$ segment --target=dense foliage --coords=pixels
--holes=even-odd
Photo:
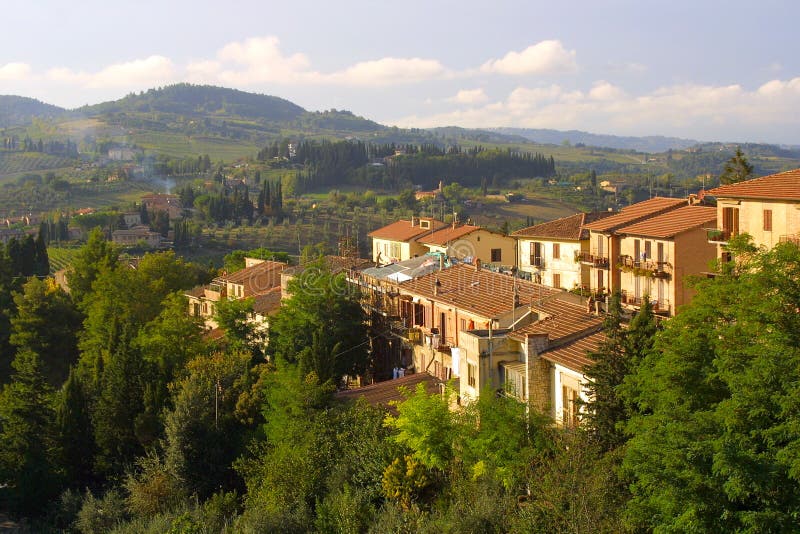
[[[309,264],[289,286],[291,296],[270,322],[268,360],[250,334],[248,300],[221,312],[218,318],[227,335],[217,340],[205,339],[201,325],[187,314],[182,290],[204,280],[202,271],[166,253],[145,255],[133,270],[95,233],[80,253],[80,268],[68,274],[75,287],[68,295],[51,281],[30,277],[10,287],[9,328],[13,364],[0,393],[0,512],[26,519],[31,531],[112,532],[758,532],[795,530],[798,507],[798,425],[800,249],[785,243],[766,253],[743,242],[730,244],[736,258],[716,278],[696,281],[696,299],[659,329],[647,306],[628,322],[614,300],[604,326],[605,338],[587,372],[594,380],[581,429],[563,429],[513,399],[485,392],[477,401],[458,408],[452,392],[428,394],[422,387],[404,392],[403,399],[387,409],[339,401],[334,394],[342,376],[369,369],[369,332],[356,296],[321,265]],[[1,254],[0,273],[9,272],[10,258]]]

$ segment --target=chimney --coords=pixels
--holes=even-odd
[[[438,191],[441,192],[443,191],[443,181],[440,180],[439,183]]]
[[[441,283],[437,276],[437,278],[435,279],[434,288],[434,296],[438,296],[440,291]]]
[[[414,227],[415,225],[415,220],[413,214],[411,217],[411,227]]]
[[[481,261],[480,259],[476,257],[474,261],[475,261],[475,267],[476,271],[480,271],[481,269]]]

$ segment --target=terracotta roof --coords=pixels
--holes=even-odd
[[[357,269],[359,270],[372,267],[376,264],[368,259],[340,256],[327,255],[323,257],[326,265],[333,275],[352,269]],[[295,276],[305,270],[306,265],[299,265],[297,266],[289,267],[283,270],[283,274]]]
[[[416,373],[399,378],[369,385],[360,388],[340,391],[334,394],[335,398],[342,400],[352,400],[363,398],[372,405],[386,407],[392,411],[396,410],[389,404],[393,401],[401,401],[406,399],[399,391],[399,387],[405,387],[412,391],[416,389],[417,384],[423,383],[428,393],[438,393],[441,381],[427,373]]]
[[[427,245],[445,245],[464,236],[481,229],[481,227],[472,225],[463,225],[454,227],[450,225],[418,238],[418,241]]]
[[[546,222],[519,230],[511,234],[513,237],[537,237],[551,239],[577,240],[588,239],[588,230],[581,227],[588,224],[610,216],[615,214],[612,212],[592,212],[590,213],[578,213],[574,215]]]
[[[220,276],[218,279],[223,282],[244,285],[244,298],[264,293],[277,286],[280,287],[280,274],[286,266],[286,264],[269,260],[265,261],[228,275]]]
[[[717,210],[712,206],[693,206],[684,206],[668,212],[619,229],[617,233],[659,238],[671,238],[681,233],[699,227],[716,227]]]
[[[367,235],[374,238],[396,241],[406,242],[437,229],[441,228],[446,224],[440,221],[433,220],[431,224],[432,228],[428,229],[420,227],[418,222],[413,226],[410,220],[400,220],[371,232]]]
[[[612,232],[623,226],[635,223],[645,218],[655,216],[688,204],[686,199],[660,197],[656,197],[649,200],[637,203],[624,208],[618,213],[585,225],[585,229],[601,232]]]
[[[546,334],[551,343],[561,339],[567,338],[585,332],[593,332],[602,327],[603,318],[587,312],[585,306],[554,298],[541,304],[532,306],[534,310],[543,313],[546,317],[508,334],[510,338],[523,341],[527,334]]]
[[[263,294],[254,296],[253,311],[261,315],[271,315],[277,312],[280,307],[282,295],[280,285]]]
[[[197,286],[185,292],[184,295],[188,297],[200,298],[205,295],[205,286]]]
[[[594,361],[589,357],[589,353],[596,351],[605,339],[604,332],[596,332],[596,333],[556,347],[541,353],[540,356],[544,359],[561,365],[575,371],[583,372],[584,368],[593,365]]]
[[[472,265],[458,264],[448,269],[437,271],[402,283],[398,286],[402,292],[407,292],[457,307],[462,310],[487,318],[491,318],[512,311],[514,300],[514,291],[515,279],[507,275],[493,272],[483,269],[477,270]],[[517,292],[520,305],[528,305],[545,298],[561,293],[551,288],[520,279],[516,279]],[[438,280],[438,294],[436,294],[436,280]]]
[[[733,184],[726,185],[707,191],[707,194],[722,198],[726,197],[737,198],[760,198],[773,199],[800,200],[800,169],[791,170]]]

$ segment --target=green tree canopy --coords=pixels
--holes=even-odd
[[[301,274],[289,283],[288,290],[292,296],[283,302],[279,311],[270,322],[268,352],[277,360],[292,364],[299,364],[304,373],[314,373],[323,382],[330,379],[336,380],[345,375],[356,375],[365,372],[368,362],[368,341],[364,312],[355,293],[350,288],[342,275],[333,275],[321,261],[307,265]]]
[[[44,280],[32,277],[23,287],[22,292],[14,294],[14,301],[18,312],[11,319],[12,331],[10,341],[19,350],[30,350],[39,355],[44,372],[53,387],[60,387],[67,377],[70,367],[78,360],[77,333],[81,325],[81,316],[70,298],[52,279]]]
[[[735,154],[727,161],[720,177],[720,184],[724,185],[741,182],[752,178],[753,172],[753,167],[748,161],[739,147],[737,147]]]
[[[633,495],[627,516],[632,527],[658,531],[759,532],[796,530],[800,496],[800,366],[800,250],[792,244],[780,244],[768,252],[737,255],[738,273],[697,282],[695,299],[657,335],[655,349],[645,356],[637,372],[625,380],[630,398],[638,410],[627,427],[631,434],[623,464]]]

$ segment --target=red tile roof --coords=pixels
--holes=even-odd
[[[593,332],[602,327],[603,318],[587,312],[586,306],[561,300],[556,297],[541,304],[533,306],[534,311],[541,311],[546,317],[507,334],[510,338],[523,341],[527,334],[546,334],[551,343],[555,341],[577,335],[583,332]]]
[[[398,389],[404,387],[413,392],[421,382],[428,393],[440,392],[439,385],[441,381],[425,372],[405,376],[400,378],[373,384],[359,388],[340,391],[334,394],[335,398],[342,400],[352,400],[363,398],[372,405],[385,407],[395,412],[397,411],[389,404],[393,401],[401,401],[406,399]]]
[[[376,266],[372,260],[347,256],[339,256],[327,255],[323,257],[325,264],[332,274],[336,274],[353,269],[360,270]],[[292,276],[296,276],[304,271],[307,265],[298,265],[284,269],[283,274]]]
[[[273,288],[267,292],[254,297],[253,311],[261,315],[272,315],[278,311],[280,307],[282,294],[280,286]]]
[[[728,197],[733,198],[757,198],[781,200],[800,200],[800,169],[791,170],[733,184],[725,185],[708,191],[707,194],[722,198]]]
[[[261,294],[280,286],[281,279],[280,274],[288,266],[284,263],[268,260],[265,261],[244,269],[238,271],[228,275],[223,275],[217,278],[222,282],[227,283],[232,283],[244,286],[244,298]]]
[[[695,206],[685,206],[651,218],[646,219],[631,225],[620,228],[617,233],[668,239],[686,231],[697,228],[712,227],[716,226],[717,211],[715,207]]]
[[[511,312],[513,307],[515,279],[508,275],[492,272],[485,269],[476,270],[474,266],[459,264],[449,268],[435,272],[401,283],[399,287],[401,292],[407,292],[453,306],[470,313],[487,318]],[[516,278],[516,285],[519,305],[530,305],[544,298],[552,297],[560,292],[551,288]],[[436,283],[439,282],[437,295]]]
[[[540,356],[544,359],[561,365],[577,372],[583,372],[584,368],[593,365],[594,361],[589,357],[589,353],[596,351],[599,349],[601,343],[605,340],[605,336],[603,332],[598,332],[588,336],[584,337],[553,348],[541,353]]]
[[[367,235],[374,238],[404,242],[411,241],[418,237],[445,226],[444,222],[432,220],[430,229],[422,228],[416,220],[414,225],[408,220],[400,220],[371,232]]]
[[[656,197],[649,200],[637,203],[622,209],[621,212],[615,214],[585,225],[585,229],[601,232],[613,232],[623,226],[635,223],[645,218],[655,216],[688,204],[687,199],[681,199],[661,197]]]
[[[477,230],[481,230],[481,227],[472,225],[463,225],[453,228],[452,224],[416,239],[421,243],[428,245],[445,245],[453,241],[461,238]]]
[[[519,230],[511,234],[513,237],[536,237],[550,239],[577,240],[588,239],[588,230],[581,228],[585,225],[613,215],[613,212],[594,212],[590,213],[578,213],[574,215],[546,222]]]

